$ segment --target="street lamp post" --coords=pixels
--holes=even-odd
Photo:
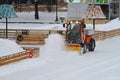
[[[110,9],[111,4],[110,0],[108,0],[108,4],[109,10],[108,16],[109,14],[108,18],[110,21],[111,17],[111,7]]]
[[[38,10],[38,0],[33,1],[35,2],[35,19],[39,19]]]
[[[57,7],[58,9],[57,3],[58,5],[58,0],[56,0],[56,20],[54,21],[58,21],[58,10]]]
[[[119,21],[120,19],[120,0],[119,1]]]
[[[0,17],[2,18],[6,18],[6,38],[8,38],[8,18],[16,18],[17,16],[15,10],[14,12],[14,7],[11,5],[9,5],[5,4],[7,5],[3,4],[5,5],[0,5]]]
[[[8,18],[6,16],[6,40],[8,37]]]

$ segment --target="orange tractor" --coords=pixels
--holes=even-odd
[[[82,20],[80,21],[67,21],[64,25],[63,23],[63,27],[66,27],[66,37],[65,42],[66,40],[66,46],[67,50],[72,50],[79,51],[83,53],[86,53],[88,51],[94,51],[94,50],[96,46],[95,41],[96,40],[92,38],[92,35],[94,32],[95,31],[88,29],[89,30],[85,29],[86,26]]]

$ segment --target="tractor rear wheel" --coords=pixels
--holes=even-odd
[[[96,47],[95,40],[92,38],[91,38],[88,50],[90,51],[94,51],[95,47]]]

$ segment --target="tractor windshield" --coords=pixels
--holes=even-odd
[[[67,39],[68,43],[72,42],[73,43],[79,43],[80,41],[80,24],[69,24],[67,30],[68,28],[67,33]]]
[[[76,32],[79,33],[80,31],[80,24],[68,24],[68,29],[67,27],[68,31],[67,29],[68,33],[72,32]]]
[[[80,29],[80,25],[78,24],[68,24],[68,34],[71,30],[72,32],[77,31],[77,33]]]

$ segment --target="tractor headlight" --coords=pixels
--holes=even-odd
[[[70,21],[71,24],[74,22]]]
[[[77,21],[74,23],[78,24],[80,22]]]

